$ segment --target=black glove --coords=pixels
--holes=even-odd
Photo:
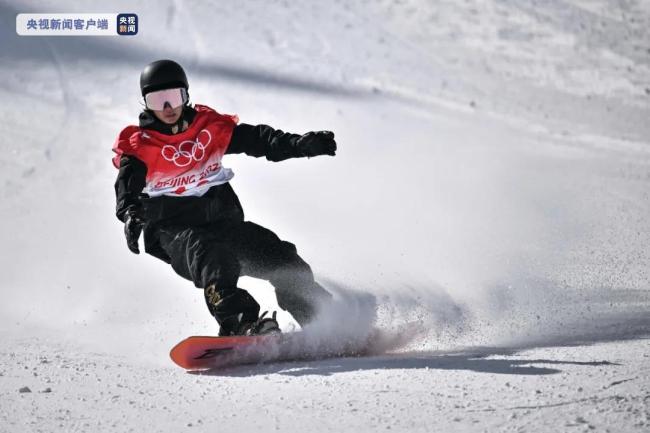
[[[127,242],[128,247],[134,254],[139,254],[138,242],[144,223],[144,221],[140,213],[135,209],[128,209],[125,214],[125,220],[124,230]]]
[[[334,157],[337,147],[334,137],[334,133],[330,131],[320,131],[314,132],[312,131],[300,136],[297,141],[297,145],[298,147],[304,155],[310,157],[320,155],[330,155]]]

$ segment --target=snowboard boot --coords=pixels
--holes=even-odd
[[[267,312],[265,311],[259,318],[253,321],[247,321],[243,320],[242,315],[234,316],[225,319],[220,326],[219,336],[247,336],[262,335],[277,334],[281,333],[276,317],[276,312],[273,312],[272,317],[266,317]]]
[[[238,288],[226,290],[219,290],[215,284],[211,284],[204,289],[204,295],[207,307],[210,313],[216,320],[220,327],[219,336],[236,335],[241,335],[242,324],[251,324],[256,322],[259,317],[260,306],[249,293],[242,289]]]

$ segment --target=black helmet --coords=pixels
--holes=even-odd
[[[159,60],[151,63],[145,67],[140,76],[140,87],[143,96],[150,92],[177,87],[182,87],[187,90],[189,86],[186,75],[182,67],[177,63],[171,60]]]

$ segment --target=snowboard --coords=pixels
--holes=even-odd
[[[174,363],[187,370],[200,370],[221,368],[234,365],[261,362],[270,355],[274,348],[279,342],[280,335],[268,335],[264,336],[230,336],[226,337],[206,336],[191,336],[180,342],[170,350],[170,357]]]
[[[366,353],[359,345],[343,347],[332,347],[311,341],[300,331],[286,333],[256,336],[230,336],[226,337],[206,336],[191,336],[177,344],[170,352],[170,356],[173,362],[185,369],[191,371],[214,369],[220,369],[233,366],[274,362],[322,359],[333,357],[352,356],[360,356]]]
[[[244,365],[280,362],[319,360],[340,357],[356,357],[378,355],[405,345],[418,333],[415,327],[407,326],[391,332],[375,329],[362,336],[321,335],[311,332],[299,331],[277,334],[250,336],[191,336],[180,342],[170,350],[171,360],[180,367],[189,371],[212,370]]]

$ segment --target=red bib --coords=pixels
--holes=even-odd
[[[237,115],[223,115],[206,106],[195,105],[196,115],[192,123],[186,131],[173,135],[168,135],[152,130],[146,130],[134,125],[128,126],[121,131],[113,147],[116,154],[113,158],[113,164],[119,169],[121,155],[132,155],[144,162],[147,168],[146,185],[143,191],[152,197],[163,195],[177,196],[202,195],[212,186],[228,182],[234,176],[230,169],[222,167],[221,160],[227,149],[234,129],[238,121]]]

